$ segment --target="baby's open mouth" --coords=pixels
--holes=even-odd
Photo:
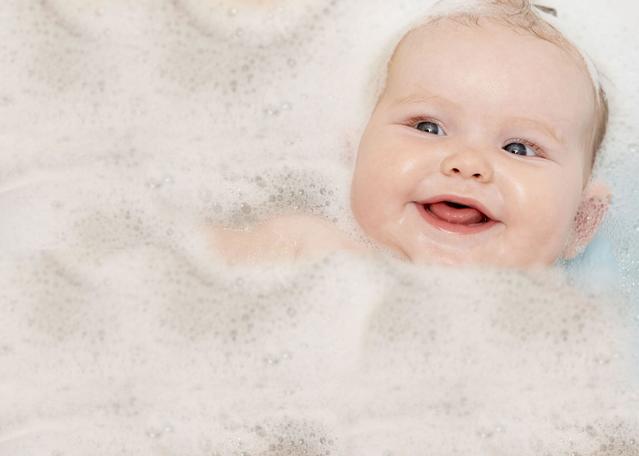
[[[466,234],[470,234],[486,230],[498,222],[487,214],[485,209],[479,203],[465,199],[459,198],[436,197],[424,202],[418,202],[416,203],[423,217],[432,225],[444,231]]]
[[[426,204],[424,208],[432,213],[432,214],[449,223],[468,225],[488,222],[489,218],[482,212],[478,209],[470,206],[449,201],[443,201],[438,203]]]

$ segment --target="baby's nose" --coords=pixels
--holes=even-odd
[[[464,178],[475,179],[480,182],[488,182],[492,180],[493,176],[493,169],[490,163],[482,156],[481,152],[472,150],[465,150],[465,151],[448,155],[441,163],[441,171],[444,175],[451,176],[457,175]]]

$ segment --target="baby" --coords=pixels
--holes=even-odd
[[[435,262],[449,264],[479,263],[513,267],[550,265],[560,259],[571,259],[590,242],[605,214],[610,195],[605,184],[590,180],[594,160],[605,133],[608,113],[605,96],[591,63],[525,0],[479,1],[437,11],[405,34],[394,49],[382,76],[375,106],[360,140],[351,189],[351,208],[358,225],[374,243],[414,263]],[[210,233],[211,245],[231,262],[281,259],[313,256],[340,249],[364,252],[369,248],[340,231],[327,221],[306,214],[274,218],[245,232],[215,228]]]

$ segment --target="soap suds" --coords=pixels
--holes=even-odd
[[[156,454],[225,455],[317,455],[490,454],[598,456],[639,455],[638,283],[639,245],[635,241],[639,141],[633,128],[639,115],[634,82],[639,71],[629,0],[620,6],[563,0],[553,3],[569,30],[602,67],[612,108],[610,130],[596,173],[612,185],[614,199],[603,233],[611,242],[621,276],[620,288],[596,293],[573,287],[559,269],[526,274],[514,271],[416,267],[382,255],[366,259],[339,252],[322,259],[272,267],[227,268],[207,247],[196,228],[205,222],[240,228],[289,211],[312,213],[356,234],[349,210],[350,175],[364,109],[360,103],[376,56],[396,31],[424,13],[429,2],[331,1],[17,1],[0,4],[0,214],[0,455],[34,454],[71,455]]]

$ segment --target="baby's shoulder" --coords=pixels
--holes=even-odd
[[[300,258],[306,258],[319,257],[338,250],[345,250],[363,253],[366,249],[364,245],[354,240],[333,223],[320,217],[306,214],[290,214],[275,217],[241,230],[237,230],[219,227],[209,228],[208,236],[210,245],[228,261],[232,263],[251,263],[263,261],[294,260]]]

